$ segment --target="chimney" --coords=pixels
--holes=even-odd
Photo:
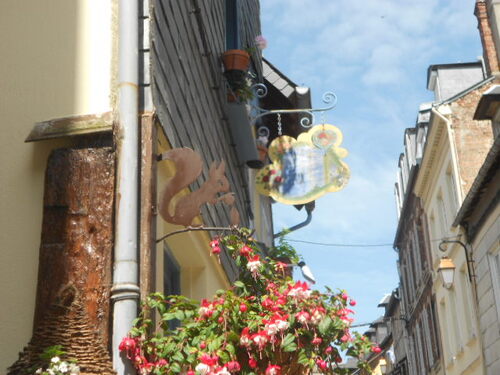
[[[481,41],[483,48],[483,57],[487,72],[487,76],[497,73],[498,74],[500,70],[494,41],[491,27],[488,16],[487,5],[485,0],[476,0],[475,9],[474,13],[477,18],[478,22],[478,28],[480,33]]]

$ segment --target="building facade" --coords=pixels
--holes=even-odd
[[[138,300],[153,291],[199,298],[210,297],[215,290],[229,287],[236,274],[235,265],[222,253],[220,264],[210,254],[209,240],[220,232],[201,231],[180,233],[161,239],[188,224],[227,228],[238,215],[240,225],[255,229],[255,237],[265,248],[273,246],[271,200],[255,192],[253,168],[261,166],[246,102],[228,102],[229,85],[220,59],[224,50],[252,48],[260,31],[259,0],[177,1],[146,1],[88,0],[82,1],[25,2],[7,1],[0,6],[1,22],[9,29],[0,39],[11,52],[2,62],[2,145],[5,157],[1,159],[2,187],[2,214],[2,254],[0,278],[5,287],[0,315],[2,336],[11,338],[0,343],[0,368],[14,374],[45,346],[64,343],[65,327],[48,336],[47,317],[53,305],[67,298],[69,315],[58,316],[59,321],[72,321],[71,331],[97,332],[86,345],[97,349],[105,374],[113,358],[118,374],[128,371],[118,354],[117,342],[125,335],[138,311]],[[175,179],[184,181],[176,186],[174,200],[166,208],[167,216],[195,211],[194,220],[183,225],[163,220],[159,215],[161,198],[166,185]],[[255,82],[267,83],[260,51],[252,52],[249,77]],[[190,147],[200,156],[184,170],[169,151]],[[297,102],[277,91],[273,100],[295,107]],[[231,196],[215,204],[204,204],[227,193]],[[89,358],[79,361],[91,374],[92,365]],[[293,92],[298,85],[287,79]],[[79,316],[84,328],[75,323]]]
[[[493,234],[497,217],[494,195],[477,195],[478,180],[493,158],[492,146],[495,134],[495,108],[491,107],[495,91],[495,81],[499,71],[497,50],[498,36],[495,10],[498,6],[495,1],[477,1],[475,10],[484,53],[483,60],[473,63],[430,65],[427,77],[428,89],[434,92],[435,100],[428,108],[425,130],[419,129],[419,119],[414,129],[405,131],[405,152],[400,161],[396,192],[397,207],[400,213],[395,245],[398,252],[403,307],[408,321],[408,337],[417,336],[416,346],[410,347],[409,366],[410,374],[427,374],[433,371],[449,374],[493,374],[497,357],[491,354],[495,352],[499,333],[487,328],[496,325],[494,292],[495,277],[489,266],[499,238],[498,231]],[[476,232],[485,237],[486,241],[468,235],[458,224],[468,225],[468,221],[484,216],[487,208],[488,216],[487,222],[481,222]],[[442,257],[447,257],[454,267],[454,280],[450,283],[444,283],[440,276],[443,271]],[[428,317],[423,327],[412,328],[412,317],[416,313]],[[406,157],[409,135],[416,140],[415,157]],[[423,310],[428,305],[427,312],[412,306],[412,296],[420,295]],[[425,324],[429,327],[433,319],[437,338],[433,339],[429,331],[425,331]],[[471,203],[480,200],[483,206],[474,214]],[[433,366],[429,367],[429,359],[437,355],[441,359]],[[426,248],[427,257],[416,256],[423,244]],[[475,114],[479,102],[483,102],[483,116]],[[426,274],[422,287],[416,281]],[[425,351],[425,340],[428,345],[435,353]],[[489,170],[489,181],[495,173]]]
[[[401,373],[416,374],[444,374],[442,363],[441,348],[438,331],[438,322],[435,304],[435,296],[433,291],[432,266],[430,251],[430,241],[427,222],[421,199],[415,195],[414,186],[417,178],[429,127],[429,123],[431,108],[430,104],[422,104],[418,114],[416,127],[406,129],[404,138],[405,150],[400,157],[398,175],[398,180],[395,187],[399,221],[394,246],[398,254],[398,271],[400,278],[400,305],[401,317],[405,323],[403,331],[395,341],[395,346],[399,349],[396,353],[396,362],[406,361],[406,364],[401,366]]]

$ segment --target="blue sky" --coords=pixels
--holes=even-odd
[[[311,225],[289,235],[290,239],[295,239],[329,243],[360,244],[393,243],[397,223],[393,191],[398,157],[402,150],[404,129],[414,126],[419,103],[433,100],[433,94],[426,90],[427,67],[432,64],[475,61],[482,53],[476,19],[473,13],[475,0],[261,0],[261,14],[263,35],[269,40],[264,56],[293,81],[311,88],[315,107],[322,107],[321,97],[324,92],[333,91],[338,97],[337,107],[326,115],[326,122],[339,126],[345,136],[343,145],[351,153],[345,160],[351,168],[352,177],[347,187],[342,191],[330,194],[318,200]],[[397,286],[396,254],[391,246],[362,248],[348,247],[327,247],[297,243],[293,243],[315,274],[320,289],[324,285],[345,289],[357,300],[356,323],[375,320],[383,311],[376,306],[382,297]],[[282,204],[274,204],[275,231],[294,225],[305,218],[305,214]]]

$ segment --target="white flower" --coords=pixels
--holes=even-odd
[[[44,369],[40,368],[36,370],[35,373],[36,374],[40,374],[44,371],[42,370]]]
[[[282,331],[287,329],[289,327],[289,323],[287,321],[281,320],[276,320],[275,322],[277,326],[278,329]]]
[[[51,360],[52,363],[56,363],[60,362],[60,358],[56,356],[55,358],[54,356]]]
[[[54,370],[49,368],[48,370],[47,368],[47,373],[50,375],[56,375],[55,371]]]
[[[226,367],[224,367],[215,374],[217,375],[231,375],[229,371],[228,371]]]
[[[70,375],[79,375],[80,373],[80,367],[73,363],[72,362],[69,366]]]
[[[256,261],[249,261],[247,264],[247,269],[252,273],[257,273],[259,270],[261,266],[261,262],[258,260],[254,260]]]
[[[210,368],[208,365],[203,363],[199,363],[195,368],[196,372],[200,373],[201,375],[205,375],[209,373],[211,369]]]
[[[278,331],[278,326],[275,324],[269,324],[265,326],[267,333],[270,336],[275,335]]]
[[[68,366],[67,362],[62,362],[59,366],[59,371],[63,373],[69,372],[68,371]]]

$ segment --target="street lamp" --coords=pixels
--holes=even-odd
[[[455,270],[455,266],[451,258],[446,257],[442,257],[440,261],[438,269],[438,273],[441,275],[442,283],[443,281],[443,286],[448,289],[453,285],[454,274]]]
[[[475,276],[473,268],[473,263],[474,261],[470,256],[466,246],[464,243],[458,240],[443,240],[439,243],[438,247],[440,251],[445,252],[447,251],[447,244],[454,243],[460,245],[464,250],[466,259],[467,267],[468,274],[470,282],[472,283]]]

